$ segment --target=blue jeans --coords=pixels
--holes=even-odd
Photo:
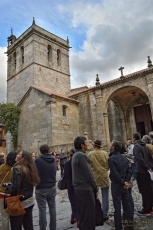
[[[104,218],[107,218],[108,217],[109,203],[109,187],[104,187],[106,188],[101,188],[102,200],[102,206],[103,214]]]
[[[123,222],[123,224],[125,223],[124,221],[127,220],[129,224],[130,223],[132,224],[133,220],[133,213],[131,205],[130,205],[128,192],[127,190],[122,188],[123,187],[118,184],[116,184],[112,183],[111,186],[112,195],[114,208],[115,209],[114,214],[115,230],[121,230],[122,228],[121,210],[121,203],[122,201],[123,208],[123,212],[125,216]],[[129,229],[133,230],[133,226],[131,225],[128,229],[131,230]]]
[[[64,173],[64,165],[60,165],[61,173],[61,177],[63,177]]]
[[[135,180],[136,178],[136,177],[135,164],[133,163],[131,163],[131,166],[132,174],[134,178]]]
[[[38,204],[39,214],[39,220],[40,230],[45,230],[47,225],[46,214],[46,203],[48,204],[50,217],[50,230],[56,230],[56,206],[55,202],[56,192],[56,186],[52,187],[54,188],[49,189],[45,189],[37,190],[35,191],[37,204]]]
[[[132,208],[133,213],[134,215],[134,203],[132,195],[132,188],[130,188],[128,189],[129,201]]]

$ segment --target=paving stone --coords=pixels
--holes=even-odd
[[[78,229],[76,225],[77,224],[72,225],[70,224],[71,210],[70,205],[67,194],[67,190],[61,191],[57,188],[56,204],[57,218],[57,230],[66,230],[70,229],[74,230]],[[138,189],[136,181],[134,181],[132,191],[134,201],[135,205],[134,224],[134,230],[153,230],[153,214],[149,217],[141,217],[136,214],[136,211],[141,209],[141,205],[142,201],[141,196],[138,191]],[[96,230],[111,230],[114,225],[114,221],[113,212],[114,212],[111,194],[111,192],[110,191],[109,198],[110,203],[109,214],[110,216],[108,222],[107,220],[103,226],[96,227]],[[33,216],[34,230],[39,230],[39,224],[38,209],[37,204],[35,204],[33,214]],[[49,230],[49,211],[47,206],[47,218],[48,224],[46,229]],[[57,175],[57,182],[60,177],[60,173],[58,170]],[[99,192],[99,198],[101,201],[101,195]]]

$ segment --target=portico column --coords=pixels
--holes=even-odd
[[[124,118],[120,118],[121,125],[122,131],[122,140],[125,141],[126,141],[127,137],[127,129],[126,122]]]
[[[104,126],[105,138],[105,144],[106,146],[110,146],[110,136],[109,131],[108,118],[108,114],[107,113],[103,113],[104,122]]]

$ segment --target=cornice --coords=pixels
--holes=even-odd
[[[23,34],[16,39],[16,41],[10,46],[6,48],[8,48],[6,53],[8,54],[13,52],[19,45],[23,43],[23,41],[30,37],[31,35],[35,34],[40,36],[51,42],[67,49],[72,48],[68,45],[65,45],[65,44],[59,41],[55,38],[50,37],[50,36],[45,34],[41,32],[36,29],[38,27],[32,26],[30,28],[26,30]],[[63,41],[66,43],[66,42],[64,39]],[[49,33],[51,32],[46,31]],[[40,27],[39,27],[39,28],[43,29]],[[30,30],[29,31],[29,32],[26,31]],[[54,35],[54,36],[58,37],[55,35]]]

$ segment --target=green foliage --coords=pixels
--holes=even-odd
[[[12,136],[12,141],[15,148],[17,145],[17,134],[18,124],[20,109],[19,107],[12,103],[6,103],[2,102],[4,103],[0,103],[0,122],[5,125],[5,132],[10,131]]]

